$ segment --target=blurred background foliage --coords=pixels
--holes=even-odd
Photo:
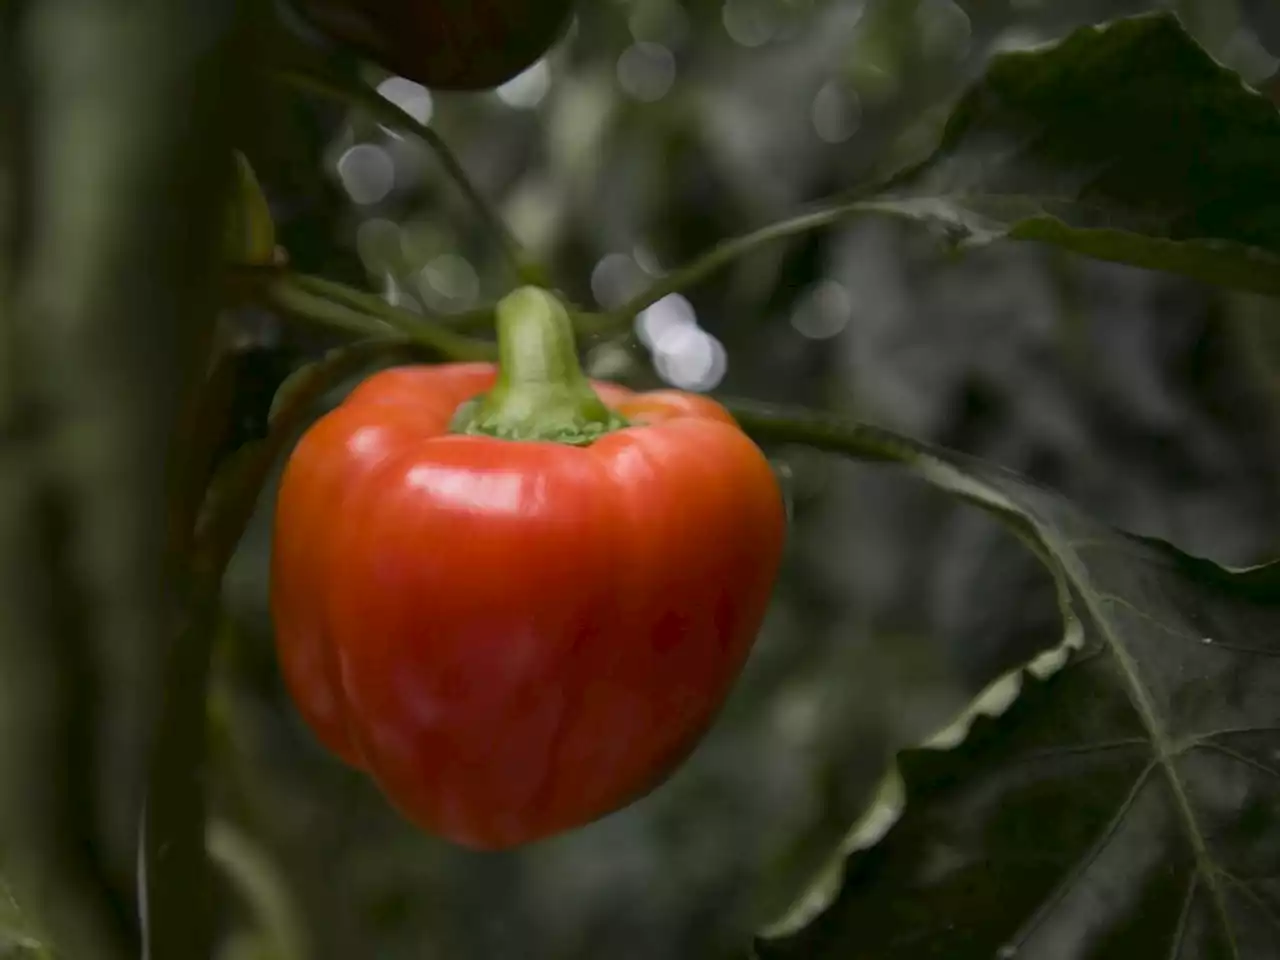
[[[794,521],[789,559],[756,654],[713,734],[674,779],[641,802],[582,831],[512,854],[463,853],[410,829],[364,779],[321,752],[287,702],[276,670],[266,606],[271,487],[227,577],[228,613],[215,682],[217,859],[229,865],[245,928],[269,931],[231,943],[227,958],[298,958],[659,958],[744,956],[747,935],[793,895],[816,851],[829,848],[853,821],[889,754],[952,713],[996,674],[1052,642],[1061,629],[1051,583],[1035,559],[992,521],[886,469],[836,462],[809,451],[778,452]],[[1000,463],[1059,489],[1102,520],[1235,566],[1280,553],[1280,308],[1275,303],[1029,245],[1003,244],[957,259],[917,226],[870,219],[771,247],[642,314],[630,335],[586,344],[593,373],[643,386],[660,382],[832,409]],[[371,72],[380,92],[441,133],[520,236],[575,301],[607,308],[719,240],[793,213],[801,203],[859,186],[929,150],[952,101],[993,53],[1056,39],[1081,24],[1172,5],[1202,45],[1261,87],[1280,66],[1280,13],[1268,0],[954,0],[615,0],[584,4],[570,33],[542,62],[493,93],[447,95]],[[369,287],[406,308],[433,315],[466,311],[498,297],[511,282],[495,246],[425,146],[358,113],[282,92],[254,161],[295,269]],[[333,342],[263,314],[228,317],[240,341],[240,439],[259,431],[274,389],[289,371]]]

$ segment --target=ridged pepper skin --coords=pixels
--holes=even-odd
[[[614,385],[593,383],[599,397],[631,423],[584,446],[449,433],[458,406],[493,386],[496,368],[485,363],[394,368],[372,376],[304,435],[287,462],[276,504],[270,599],[283,677],[304,719],[327,748],[374,779],[392,804],[422,829],[473,849],[509,849],[585,824],[641,797],[664,779],[705,734],[747,658],[768,606],[785,541],[784,499],[766,458],[723,408],[708,398],[672,391],[634,394]]]

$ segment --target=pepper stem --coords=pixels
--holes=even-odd
[[[461,406],[455,415],[450,430],[455,433],[489,436],[508,440],[549,441],[573,445],[588,445],[600,436],[629,425],[620,415],[608,408],[593,390],[579,363],[571,319],[558,299],[545,290],[530,286],[513,291],[496,306],[500,375],[491,391]]]

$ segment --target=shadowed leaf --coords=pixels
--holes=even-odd
[[[1020,672],[998,679],[984,695],[985,704],[928,744],[905,755],[844,847],[852,856],[841,871],[836,857],[786,915],[770,926],[764,957],[919,958],[929,957],[1052,960],[1145,958],[1262,960],[1280,955],[1280,563],[1235,573],[1159,542],[1123,534],[1090,519],[1061,497],[1005,471],[863,426],[787,415],[789,435],[835,451],[865,451],[873,444],[929,481],[1008,520],[1046,562],[1094,640],[1067,662],[1068,642],[1030,663],[1031,680]],[[765,438],[785,420],[736,405],[743,424]],[[980,717],[962,744],[972,714]]]
[[[941,225],[956,242],[972,246],[1007,237],[1051,243],[1093,257],[1178,273],[1200,280],[1280,295],[1280,110],[1198,46],[1173,15],[1159,12],[1081,29],[1057,44],[995,56],[983,78],[960,99],[931,158],[893,179],[868,206]]]

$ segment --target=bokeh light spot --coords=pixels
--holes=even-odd
[[[425,124],[429,123],[433,115],[434,105],[430,92],[423,86],[411,80],[393,75],[378,85],[377,92],[385,99],[397,106],[420,123]],[[390,133],[395,132],[384,125],[383,129]]]
[[[795,308],[791,318],[791,324],[801,335],[814,340],[828,339],[841,333],[848,324],[852,310],[852,303],[848,291],[840,284],[830,279],[817,283],[801,297]]]
[[[425,302],[438,309],[449,310],[463,309],[474,303],[479,295],[479,279],[474,268],[468,260],[456,254],[448,253],[435,257],[422,268],[419,275],[419,290]]]
[[[914,17],[919,32],[921,47],[925,55],[932,59],[960,59],[968,54],[971,42],[972,26],[968,15],[951,0],[923,0],[916,9]]]
[[[552,77],[548,62],[543,58],[515,77],[498,87],[495,92],[497,97],[510,107],[517,109],[533,109],[543,101],[550,89]]]
[[[675,83],[677,68],[674,55],[667,47],[656,43],[642,41],[631,45],[620,56],[617,65],[617,76],[622,89],[635,99],[644,102],[655,102],[665,97]]]
[[[819,91],[814,99],[811,110],[812,123],[819,138],[828,143],[839,143],[849,140],[857,131],[861,122],[861,104],[853,90],[846,91],[842,85],[835,81],[829,81]]]
[[[727,34],[737,43],[746,47],[759,47],[774,39],[781,25],[780,11],[772,0],[726,0],[722,8],[722,21]]]
[[[642,289],[646,281],[645,273],[632,257],[619,253],[611,253],[600,259],[592,271],[591,282],[592,293],[597,303],[605,309],[612,309],[619,306]]]
[[[637,337],[650,349],[656,349],[659,341],[666,332],[673,329],[697,326],[696,313],[691,303],[682,294],[670,294],[644,310],[636,317],[635,328]]]
[[[655,370],[664,380],[681,390],[700,391],[711,390],[721,382],[727,370],[727,352],[718,340],[695,325],[677,325],[668,328],[660,334],[653,348]]]
[[[395,184],[395,168],[390,156],[382,147],[366,143],[353,146],[346,150],[339,159],[336,166],[338,175],[343,186],[351,200],[358,205],[370,205],[380,202],[388,196]]]

